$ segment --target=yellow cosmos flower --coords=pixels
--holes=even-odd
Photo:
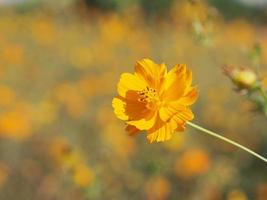
[[[186,122],[191,120],[195,117],[189,107],[191,105],[196,101],[198,95],[196,88],[192,86],[192,75],[191,71],[187,70],[184,64],[175,65],[168,73],[165,64],[157,64],[149,59],[144,59],[137,62],[135,66],[135,73],[122,73],[117,89],[119,95],[113,99],[112,103],[116,116],[120,119],[125,121],[127,125],[126,129],[130,135],[134,135],[142,131],[147,131],[147,140],[151,143],[155,141],[159,142],[162,141],[169,140],[175,131],[184,131]]]
[[[157,141],[157,142],[169,140],[175,131],[183,131],[186,123],[193,128],[237,147],[243,150],[261,160],[267,163],[267,158],[266,158],[236,142],[191,122],[190,121],[195,117],[189,107],[191,105],[196,101],[198,94],[196,88],[192,86],[192,75],[191,71],[187,70],[185,64],[179,64],[175,66],[168,73],[165,64],[157,64],[149,59],[144,59],[137,62],[135,66],[135,73],[123,73],[118,84],[118,96],[113,99],[112,104],[115,113],[118,118],[126,122],[127,126],[126,129],[130,135],[135,135],[143,131],[147,131],[147,138],[150,143]]]

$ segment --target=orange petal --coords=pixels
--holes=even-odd
[[[164,97],[165,101],[175,101],[177,100],[184,95],[184,94],[190,86],[192,81],[192,75],[191,71],[187,71],[186,69],[186,65],[181,65],[183,64],[175,66],[167,75],[164,84],[164,88],[165,90],[163,94],[163,99]]]
[[[173,116],[173,118],[178,124],[182,124],[193,119],[194,118],[194,114],[192,112],[189,108],[186,108],[186,109],[182,111],[177,113],[177,114]]]
[[[175,66],[167,73],[165,83],[164,81],[165,87],[165,89],[168,89],[173,83],[177,77],[178,76],[184,76],[184,75],[186,71],[186,65],[184,64],[179,64]]]
[[[131,125],[127,125],[126,129],[125,129],[129,134],[130,136],[134,136],[140,133],[140,130],[136,128],[136,127]]]
[[[171,102],[165,106],[162,106],[159,111],[159,113],[161,120],[166,121],[168,120],[174,115],[178,112],[186,109],[187,108],[178,101],[175,102]]]
[[[147,109],[146,102],[142,102],[138,100],[140,98],[136,91],[128,91],[126,95],[125,102],[125,114],[129,116],[129,119],[127,120],[135,120],[133,121],[139,120],[143,118],[148,118],[146,117],[150,116],[151,112],[148,108]]]
[[[137,129],[142,130],[148,130],[152,128],[150,127],[153,127],[156,121],[157,115],[156,111],[155,113],[150,113],[150,116],[149,116],[145,118],[143,118],[139,120],[133,121],[131,121],[125,122],[129,125],[135,126]]]
[[[147,138],[150,143],[155,142],[153,141],[162,142],[168,140],[172,137],[172,135],[177,127],[177,123],[173,120],[171,120],[168,122],[164,122],[159,119],[158,118],[156,125],[150,130],[148,132]]]
[[[151,60],[149,59],[143,59],[139,61],[138,61],[135,66],[135,73],[148,84],[148,86],[152,87],[153,88],[158,89],[160,85],[163,80],[166,73],[166,66],[163,64],[158,65]]]
[[[128,91],[139,91],[143,90],[146,86],[145,82],[142,80],[137,76],[133,74],[129,73],[123,73],[120,78],[120,80],[117,87],[118,92],[120,96],[125,97]]]
[[[196,88],[197,87],[191,87],[188,93],[187,93],[182,97],[179,99],[179,103],[180,103],[187,106],[192,105],[196,100],[198,96],[198,92]]]
[[[180,132],[186,131],[185,130],[185,123],[183,124],[177,124],[177,127],[175,131]]]

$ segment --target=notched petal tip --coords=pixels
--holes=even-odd
[[[187,65],[185,64],[179,64],[175,65],[171,71],[173,70],[173,72],[178,73],[185,73],[187,70]]]
[[[147,139],[148,143],[153,144],[151,143],[157,142],[158,143],[167,141],[171,139],[171,134],[169,137],[165,137],[163,138],[157,135],[157,134],[152,133],[147,135]]]
[[[112,102],[112,106],[115,114],[118,118],[125,121],[126,120],[128,120],[128,117],[125,112],[125,102],[120,98],[122,97],[117,97],[113,98]]]
[[[199,93],[198,88],[197,90],[197,86],[193,86],[195,87],[191,87],[188,91],[184,96],[180,98],[179,102],[184,105],[187,106],[189,106],[195,103],[198,97]]]
[[[139,60],[138,59],[137,63],[144,62],[149,62],[154,63],[154,61],[149,58],[143,58]]]

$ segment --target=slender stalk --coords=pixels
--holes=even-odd
[[[264,91],[262,87],[259,88],[260,93],[266,102],[267,102],[267,95],[265,91]]]
[[[187,124],[194,128],[195,128],[214,137],[224,141],[233,145],[247,152],[261,160],[267,163],[267,159],[264,157],[249,149],[243,146],[238,143],[231,140],[216,133],[206,129],[193,123],[189,122],[187,122]]]

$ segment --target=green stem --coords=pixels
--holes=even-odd
[[[260,93],[266,102],[267,102],[267,95],[265,91],[264,91],[262,87],[259,88]]]
[[[189,122],[187,122],[187,124],[194,128],[195,128],[214,137],[224,141],[233,145],[247,152],[261,160],[267,163],[267,159],[253,151],[243,146],[238,143],[231,140],[216,133],[206,129],[193,123]]]

